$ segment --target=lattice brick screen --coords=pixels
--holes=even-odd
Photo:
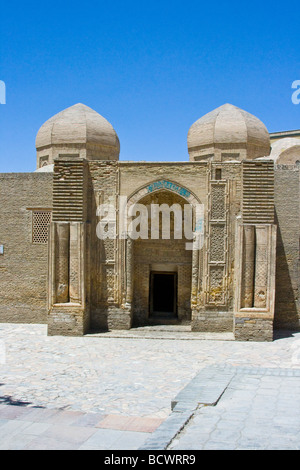
[[[32,243],[37,244],[47,244],[48,240],[49,225],[51,220],[51,211],[32,211]]]

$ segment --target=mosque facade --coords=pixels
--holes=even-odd
[[[300,178],[300,131],[269,133],[265,125],[255,116],[230,104],[223,105],[197,120],[189,129],[187,139],[189,161],[175,162],[135,162],[119,160],[120,144],[116,131],[108,121],[92,109],[82,104],[77,104],[58,113],[41,126],[36,137],[37,170],[31,173],[0,173],[0,180],[0,322],[47,323],[49,335],[83,335],[91,331],[117,330],[157,324],[186,325],[192,332],[233,332],[235,340],[272,341],[275,329],[299,330],[300,316],[299,294]]]

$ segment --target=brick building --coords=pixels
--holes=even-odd
[[[274,328],[299,330],[299,193],[300,131],[290,131],[270,134],[258,118],[228,103],[202,117],[189,128],[187,141],[189,162],[131,162],[119,160],[120,145],[116,132],[108,121],[85,105],[77,104],[57,114],[41,126],[36,138],[37,170],[32,173],[0,174],[1,205],[0,210],[0,322],[47,323],[49,335],[82,335],[91,330],[126,329],[142,325],[177,323],[190,325],[191,331],[234,332],[236,340],[271,341]],[[181,237],[175,236],[175,212],[170,209],[169,236],[164,236],[161,216],[156,237],[151,236],[152,207],[161,208],[163,204],[169,208],[190,208],[192,231],[189,237],[183,229]],[[133,237],[128,229],[135,207],[147,207],[149,224],[141,237]],[[104,220],[114,236],[99,237],[98,226]],[[104,218],[98,207],[114,208]],[[121,217],[122,201],[126,201],[126,217]]]

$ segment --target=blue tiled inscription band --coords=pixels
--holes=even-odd
[[[173,183],[167,180],[161,180],[153,183],[148,186],[147,189],[148,193],[150,193],[156,190],[161,189],[168,189],[174,192],[175,192],[181,196],[188,198],[189,197],[191,193],[184,188]]]

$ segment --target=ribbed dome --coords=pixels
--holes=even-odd
[[[195,122],[189,130],[187,142],[190,159],[204,158],[206,154],[214,153],[214,148],[225,152],[231,149],[236,149],[238,155],[238,150],[244,150],[239,157],[244,158],[255,158],[269,155],[270,149],[270,142],[268,130],[265,126],[259,119],[247,112],[237,107],[230,104],[225,104],[207,114]]]
[[[103,158],[116,159],[119,157],[120,147],[118,136],[110,123],[102,116],[84,104],[78,103],[58,113],[44,123],[39,130],[36,137],[36,149],[39,150],[46,147],[55,146],[57,147],[78,144],[88,145],[93,148],[93,155],[91,159]],[[85,157],[89,159],[89,154]]]

